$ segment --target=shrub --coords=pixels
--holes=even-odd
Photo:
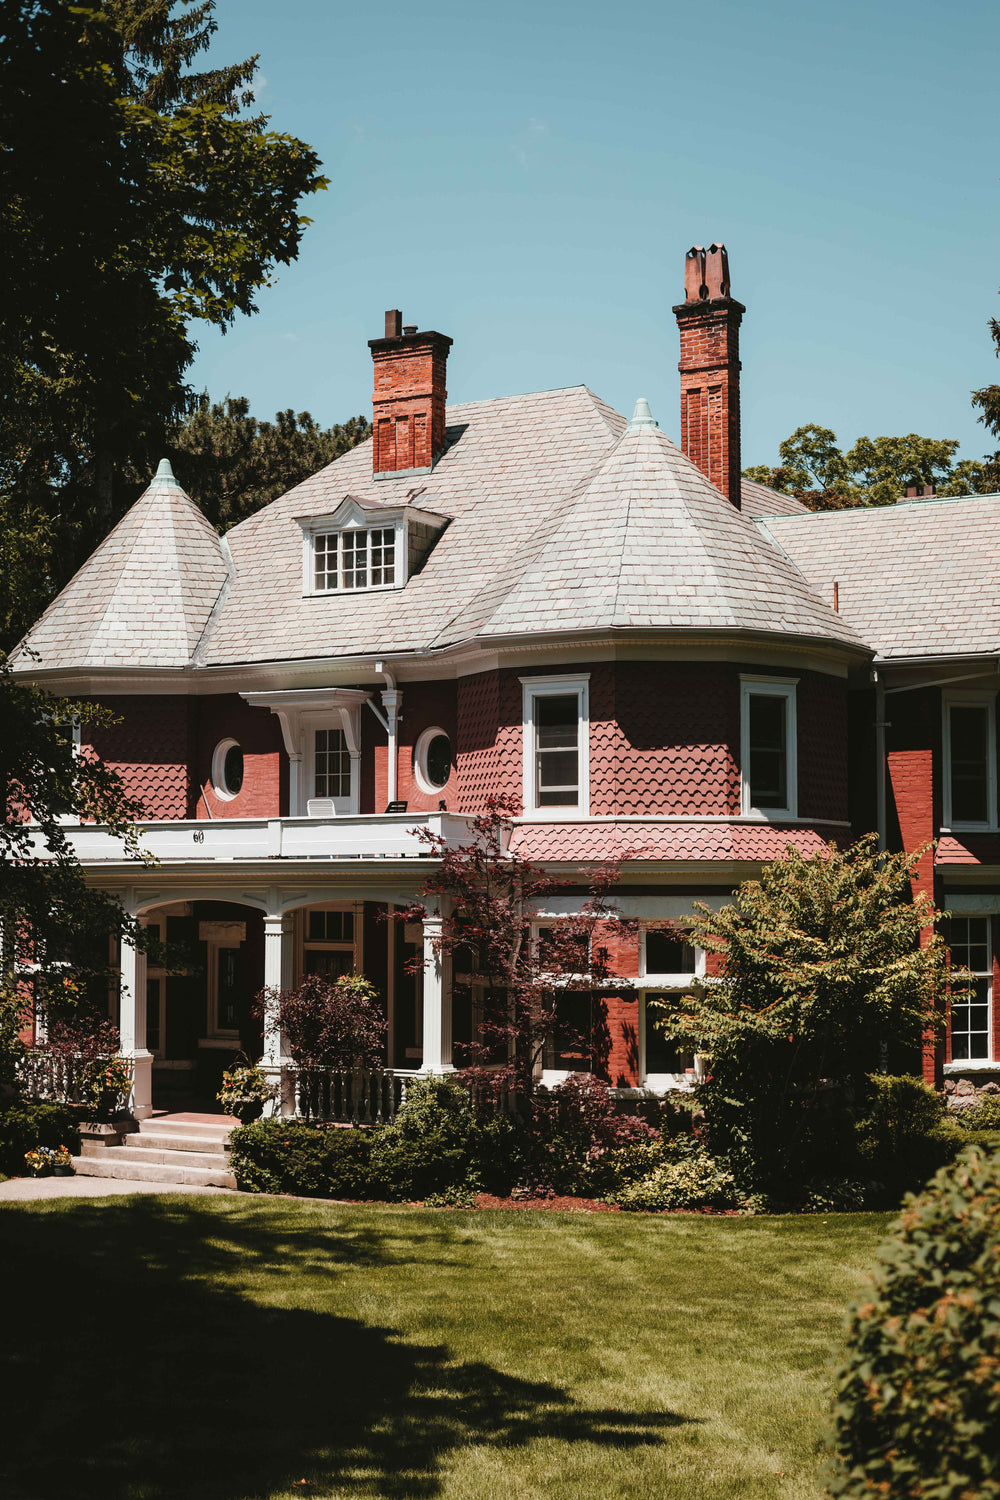
[[[1000,1095],[982,1095],[976,1101],[963,1108],[949,1112],[949,1117],[966,1130],[975,1131],[1000,1131]]]
[[[1000,1500],[1000,1475],[997,1470],[1000,1395],[1000,1157],[971,1146],[937,1176],[921,1195],[909,1199],[880,1250],[870,1289],[853,1308],[849,1325],[847,1362],[838,1377],[834,1434],[839,1467],[831,1480],[830,1493],[845,1500],[897,1495],[912,1500]]]
[[[696,1145],[693,1150],[673,1160],[666,1160],[647,1176],[616,1194],[614,1199],[622,1209],[633,1211],[655,1211],[702,1208],[724,1209],[739,1206],[740,1196],[734,1176],[725,1164],[712,1158],[702,1147]]]
[[[261,1193],[290,1193],[302,1196],[364,1198],[372,1196],[369,1168],[371,1137],[367,1132],[284,1119],[267,1119],[244,1125],[232,1133],[230,1144],[230,1166],[242,1191]]]
[[[364,977],[353,974],[341,976],[332,981],[321,974],[305,975],[297,986],[288,990],[264,989],[256,996],[256,1014],[263,1015],[265,1009],[273,1010],[295,1061],[306,1067],[349,1069],[357,1065],[376,1067],[383,1063],[387,1027],[376,990]]]
[[[565,1193],[601,1191],[604,1176],[614,1172],[614,1162],[605,1158],[630,1145],[659,1141],[659,1132],[640,1117],[621,1113],[606,1083],[588,1074],[576,1074],[550,1089],[539,1089],[535,1095],[528,1144],[529,1154],[528,1169],[534,1185]]]
[[[466,1183],[479,1164],[479,1129],[467,1089],[459,1081],[448,1077],[428,1077],[411,1082],[405,1103],[393,1123],[372,1132],[372,1176],[380,1195],[391,1201],[418,1199]]]
[[[912,1075],[892,1075],[872,1074],[867,1079],[869,1099],[867,1115],[858,1123],[856,1134],[862,1155],[877,1158],[897,1156],[932,1133],[944,1120],[944,1106],[940,1096],[919,1077]]]
[[[79,1151],[78,1113],[70,1106],[41,1102],[17,1102],[8,1105],[0,1111],[0,1171],[8,1175],[23,1174],[25,1154],[38,1146],[54,1147],[64,1146],[75,1156]]]

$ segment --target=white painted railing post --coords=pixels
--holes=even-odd
[[[121,943],[120,968],[120,996],[119,1015],[120,1055],[131,1063],[133,1074],[131,1112],[138,1121],[152,1114],[151,1082],[152,1078],[152,1055],[146,1048],[146,954],[123,936]]]
[[[440,1073],[452,1071],[452,1009],[449,976],[450,965],[435,946],[441,937],[443,922],[441,913],[428,911],[423,920],[423,1072]]]
[[[293,1086],[283,1078],[283,1065],[290,1060],[285,1055],[284,1039],[280,1029],[276,1004],[269,1000],[265,1007],[263,1019],[263,1054],[259,1065],[277,1090],[274,1100],[265,1107],[265,1115],[289,1114],[294,1112]],[[264,916],[264,983],[267,990],[282,990],[290,988],[292,983],[293,919],[288,913]]]

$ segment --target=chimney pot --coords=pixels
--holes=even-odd
[[[403,325],[402,330],[402,334],[405,336],[411,336],[417,333],[417,324],[411,324],[409,325]]]
[[[690,303],[700,301],[706,294],[706,289],[704,283],[704,268],[705,252],[702,246],[693,246],[687,253],[685,260],[685,300]]]
[[[393,310],[386,310],[385,315],[385,338],[396,338],[401,336],[401,321],[402,315],[400,310],[397,309]]]

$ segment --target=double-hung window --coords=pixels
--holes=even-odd
[[[951,919],[949,941],[952,964],[970,971],[973,976],[969,998],[953,1001],[950,1010],[951,1058],[953,1062],[972,1060],[991,1060],[993,1053],[992,1045],[993,969],[992,920],[989,915],[979,916],[955,916]]]
[[[314,589],[318,592],[394,587],[396,582],[396,526],[346,529],[340,532],[320,532],[313,537]]]
[[[742,810],[744,814],[761,814],[768,817],[797,817],[796,688],[794,680],[742,677],[741,682],[741,726]]]
[[[335,728],[315,730],[314,775],[313,795],[317,798],[349,798],[351,794],[351,759],[343,730]]]
[[[955,693],[944,696],[944,778],[945,822],[948,827],[971,828],[993,828],[997,821],[997,767],[995,721],[995,693]]]
[[[551,677],[547,678],[522,678],[524,755],[523,772],[523,799],[525,812],[556,817],[589,812],[589,725],[588,678]]]

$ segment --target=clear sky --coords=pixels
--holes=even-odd
[[[505,1],[389,0],[367,5],[303,0],[218,0],[216,54],[230,60],[258,51],[264,82],[258,97],[276,129],[298,135],[318,150],[331,186],[304,207],[313,218],[299,258],[260,298],[260,312],[222,337],[205,330],[191,378],[215,397],[246,394],[259,417],[285,407],[309,410],[325,425],[370,409],[371,378],[367,341],[382,334],[384,308],[401,307],[405,320],[452,335],[448,397],[459,401],[585,382],[622,411],[645,394],[664,429],[678,437],[677,335],[670,305],[682,299],[684,251],[693,243],[726,242],[734,295],[743,302],[743,463],[776,461],[779,440],[808,420],[832,427],[845,446],[862,432],[960,438],[964,457],[980,457],[990,442],[969,406],[970,388],[1000,379],[985,323],[1000,312],[1000,151],[996,89],[1000,12],[994,0],[840,0],[836,5],[772,0]]]

